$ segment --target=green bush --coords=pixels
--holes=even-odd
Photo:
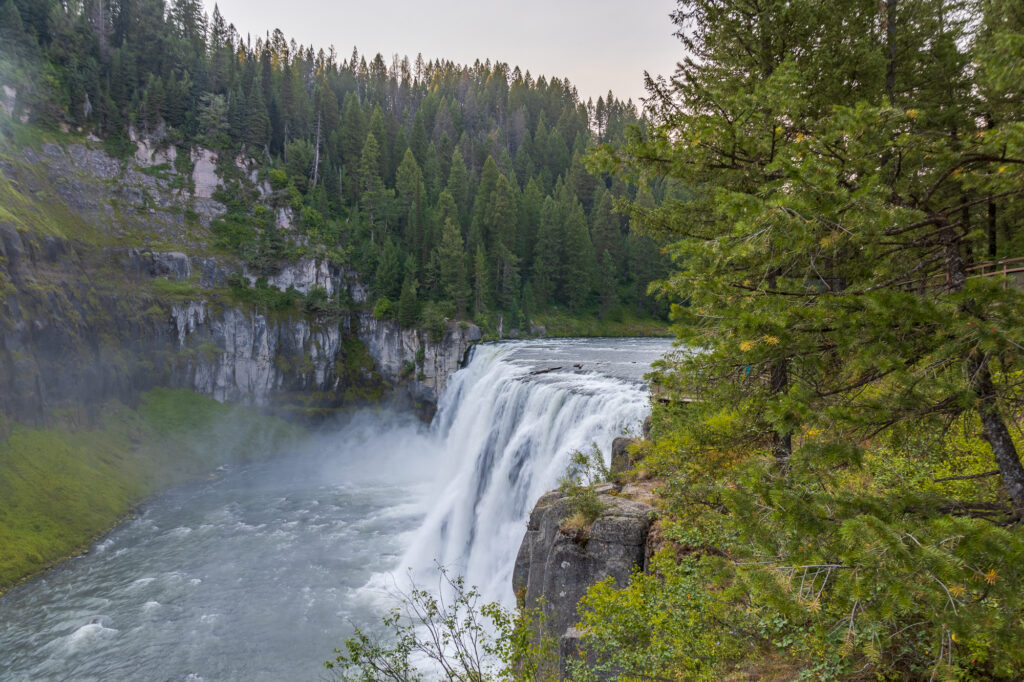
[[[413,585],[408,592],[398,591],[397,596],[400,605],[383,617],[384,637],[374,637],[359,627],[344,643],[345,650],[334,649],[335,656],[323,664],[341,680],[390,680],[406,682],[429,679],[443,679],[467,682],[483,682],[487,680],[507,680],[511,682],[553,682],[557,677],[556,641],[543,635],[545,619],[542,613],[531,611],[512,612],[496,603],[481,604],[478,590],[466,585],[463,577],[453,577],[441,566],[438,588],[443,597]]]
[[[322,315],[333,311],[329,296],[325,288],[319,285],[315,285],[308,291],[304,297],[303,305],[306,312],[315,315]]]
[[[254,286],[250,287],[245,277],[237,272],[228,276],[228,282],[232,296],[237,302],[254,304],[260,309],[281,313],[293,310],[302,297],[294,288],[290,287],[285,292],[269,286],[266,278],[262,277],[257,279]]]
[[[595,443],[589,452],[576,451],[571,454],[569,464],[566,471],[559,481],[560,489],[569,497],[570,513],[574,515],[578,514],[583,526],[589,527],[600,515],[605,508],[595,488],[596,485],[607,480],[609,476],[609,472],[603,461],[602,453]]]
[[[377,319],[393,319],[395,313],[393,303],[385,296],[381,296],[375,303],[372,312],[372,316]]]

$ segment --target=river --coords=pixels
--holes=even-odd
[[[321,665],[356,625],[372,625],[393,601],[393,587],[407,575],[428,583],[438,562],[480,587],[485,598],[512,604],[511,571],[527,517],[537,497],[556,485],[572,451],[596,443],[607,456],[614,436],[637,431],[649,408],[642,376],[670,346],[669,341],[656,339],[507,341],[476,347],[469,365],[450,380],[431,426],[390,411],[361,411],[271,460],[217,472],[207,480],[176,488],[149,501],[140,515],[109,534],[89,551],[0,598],[0,680],[192,680],[316,680],[328,676]],[[534,370],[560,368],[540,375]]]

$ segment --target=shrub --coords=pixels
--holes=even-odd
[[[596,444],[592,444],[590,452],[576,451],[571,454],[569,464],[565,473],[559,481],[560,489],[568,496],[571,516],[580,515],[576,522],[579,526],[581,519],[587,528],[598,518],[605,508],[595,488],[597,484],[608,479],[610,473],[604,463],[602,453]]]
[[[381,296],[375,303],[372,312],[372,316],[377,319],[392,319],[394,316],[394,307],[391,301],[385,296]]]
[[[557,679],[555,640],[538,634],[544,631],[544,615],[538,611],[513,612],[496,603],[481,604],[478,590],[466,585],[462,577],[452,577],[442,566],[440,570],[440,596],[413,585],[408,592],[400,591],[395,595],[401,605],[382,618],[387,640],[376,638],[357,627],[353,636],[345,640],[345,650],[335,649],[335,657],[323,664],[341,680],[403,680],[444,679],[471,682],[499,679],[517,682],[539,682]]]
[[[304,298],[304,308],[307,313],[318,315],[325,314],[331,310],[331,303],[326,289],[322,286],[317,285],[310,288]]]

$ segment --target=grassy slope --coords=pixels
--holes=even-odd
[[[7,440],[0,443],[0,591],[81,549],[121,520],[139,500],[169,485],[200,475],[220,464],[267,455],[302,435],[300,429],[243,407],[224,405],[189,391],[157,389],[146,394],[136,410],[112,403],[104,412],[103,422],[97,427],[34,429],[14,425]]]
[[[6,162],[17,166],[19,172],[31,174],[38,189],[34,192],[24,185],[16,185],[0,172],[0,220],[13,224],[19,231],[79,240],[89,243],[100,243],[104,241],[100,231],[69,210],[51,186],[46,177],[45,169],[34,167],[23,160],[14,150],[30,147],[37,150],[46,142],[61,144],[77,143],[89,144],[85,139],[58,132],[44,131],[38,128],[5,119],[0,127],[0,156]]]
[[[672,337],[671,327],[667,322],[653,318],[642,318],[631,315],[624,315],[620,320],[602,319],[594,315],[572,315],[566,312],[557,310],[535,315],[532,319],[533,324],[545,326],[547,337]]]

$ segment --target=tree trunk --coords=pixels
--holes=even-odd
[[[778,468],[784,473],[788,473],[792,451],[792,434],[776,428],[772,435],[772,453],[775,458]],[[776,396],[786,391],[788,384],[788,362],[785,358],[773,362],[771,369],[771,393]]]
[[[971,359],[969,365],[972,387],[977,398],[977,410],[981,419],[986,439],[991,447],[1006,490],[1010,498],[1015,516],[1020,517],[1024,516],[1024,470],[1019,455],[997,403],[997,396],[986,356],[978,352],[977,357]]]
[[[320,155],[321,141],[321,112],[318,112],[316,137],[315,146],[316,144],[315,152],[313,174],[313,188],[317,186],[319,178]]]
[[[987,204],[988,230],[988,254],[990,259],[996,259],[998,254],[997,223],[997,210],[995,202],[990,199]],[[995,126],[991,115],[986,115],[986,129],[990,130]]]
[[[977,399],[976,408],[983,426],[985,436],[991,447],[1005,487],[1012,504],[1014,516],[1019,517],[1024,516],[1024,468],[997,402],[998,397],[992,377],[987,355],[976,348],[967,360],[969,386]],[[943,231],[946,244],[946,264],[950,291],[961,291],[966,283],[965,263],[960,252],[960,240],[956,238],[954,227],[946,226]],[[976,304],[969,300],[963,304],[962,309],[970,313]]]
[[[779,470],[784,474],[788,473],[792,451],[792,433],[775,428],[772,435],[772,452]],[[788,387],[788,359],[782,358],[771,362],[770,391],[772,395],[778,395],[784,393]],[[776,274],[774,270],[768,277],[768,287],[774,291],[777,287]]]
[[[887,64],[885,82],[886,91],[891,105],[895,105],[895,78],[897,53],[895,37],[896,7],[896,0],[884,0],[884,18],[887,53]]]
[[[990,200],[987,207],[988,225],[988,254],[990,259],[996,259],[998,254],[997,225],[997,211],[995,203]]]

